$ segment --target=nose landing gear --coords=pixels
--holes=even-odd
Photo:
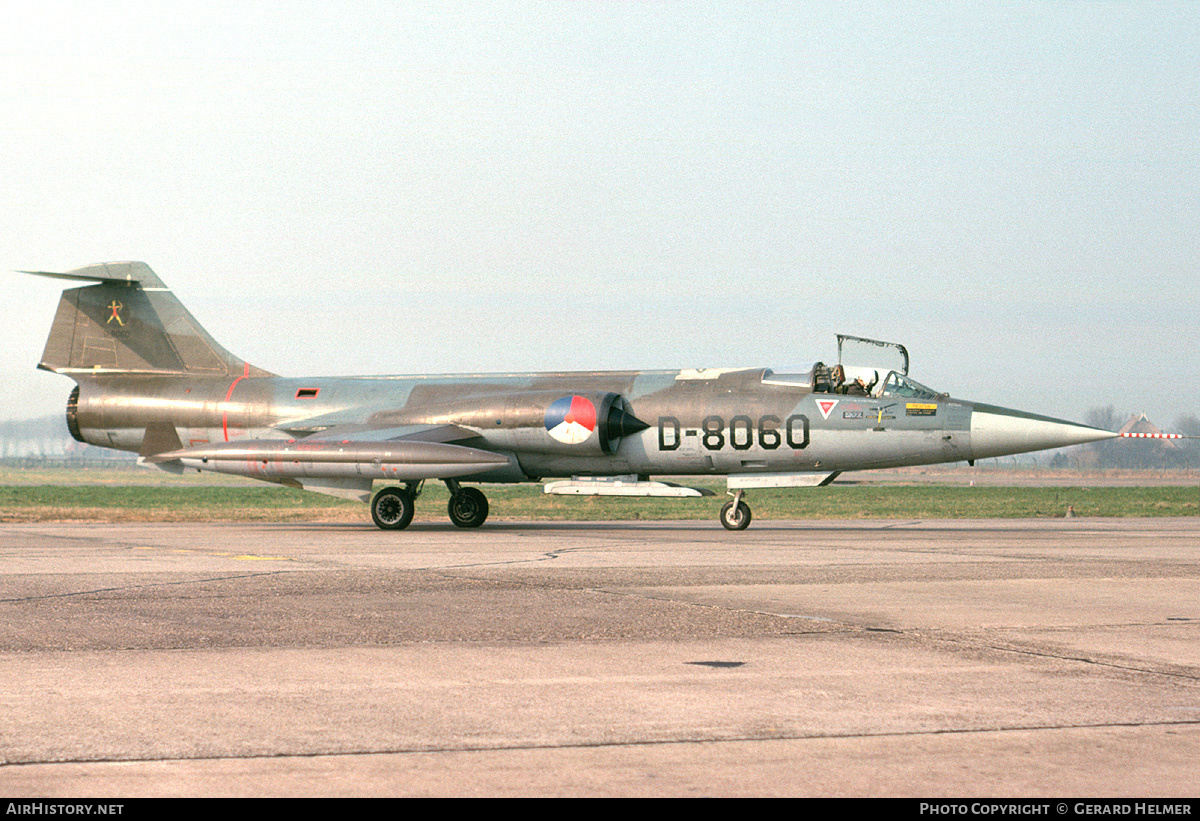
[[[728,530],[734,531],[747,529],[751,521],[751,511],[748,505],[742,501],[743,493],[740,489],[731,501],[723,506],[719,515],[719,519],[722,525]]]

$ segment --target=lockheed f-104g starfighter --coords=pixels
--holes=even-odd
[[[712,495],[710,491],[652,477],[724,476],[731,497],[718,518],[730,530],[745,529],[752,516],[743,494],[750,489],[826,485],[843,471],[974,460],[1102,440],[1119,434],[1025,412],[953,398],[910,379],[904,346],[839,335],[837,362],[781,371],[755,368],[421,376],[283,377],[253,366],[219,346],[144,262],[92,265],[65,273],[26,272],[92,284],[64,290],[39,367],[69,376],[77,383],[66,405],[70,434],[83,443],[135,452],[143,463],[178,473],[188,469],[232,474],[366,502],[379,528],[402,529],[410,523],[423,481],[440,480],[450,488],[449,517],[459,527],[478,527],[488,516],[488,501],[475,484],[549,481],[544,490],[564,494],[676,496]]]

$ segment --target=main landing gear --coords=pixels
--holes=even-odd
[[[417,492],[411,485],[404,488],[390,487],[379,492],[370,503],[370,507],[373,521],[380,529],[404,529],[411,523],[415,510],[415,499]]]
[[[455,480],[446,480],[447,485],[451,492],[451,496],[448,503],[448,514],[451,520],[456,526],[464,528],[476,528],[483,524],[488,515],[489,509],[487,498],[481,491],[473,487],[461,488]]]
[[[411,523],[415,510],[415,499],[420,495],[422,483],[411,482],[402,487],[391,487],[381,490],[369,504],[373,521],[380,529],[397,530],[405,528]],[[488,516],[489,506],[485,494],[473,487],[463,487],[455,480],[444,480],[451,493],[448,508],[449,517],[456,526],[464,528],[473,528],[481,526]]]

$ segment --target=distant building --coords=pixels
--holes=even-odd
[[[129,462],[133,460],[129,454],[91,446],[76,441],[70,434],[63,413],[57,415],[25,420],[12,420],[0,422],[0,458],[7,463],[30,464],[36,462],[52,462],[56,464],[85,463],[101,460],[111,462]]]
[[[1161,435],[1163,432],[1148,419],[1144,413],[1133,416],[1128,422],[1123,425],[1119,431],[1122,435],[1135,434]],[[1168,443],[1171,440],[1161,440]]]
[[[1119,430],[1124,438],[1113,442],[1115,454],[1121,467],[1136,468],[1150,468],[1177,467],[1183,460],[1184,450],[1176,440],[1158,438],[1164,433],[1142,413],[1131,417]]]

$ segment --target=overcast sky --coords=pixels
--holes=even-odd
[[[1145,413],[1163,427],[1200,407],[1200,4],[1137,2],[902,3],[344,2],[50,2],[11,4],[0,37],[0,269],[66,270],[101,261],[145,260],[221,343],[253,364],[288,375],[792,365],[836,358],[836,332],[893,340],[909,347],[914,378],[953,395],[1078,420],[1097,405]],[[25,418],[61,412],[72,381],[35,370],[63,283],[0,273],[5,345],[0,417]]]

